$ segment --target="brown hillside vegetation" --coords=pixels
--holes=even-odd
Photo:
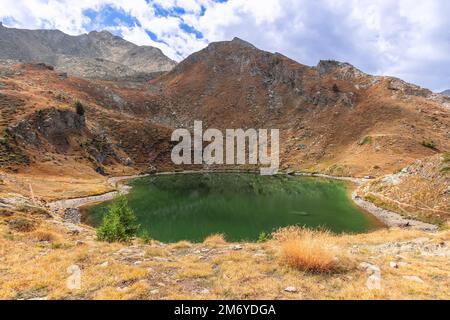
[[[148,83],[95,81],[62,76],[44,65],[17,65],[5,64],[1,66],[0,109],[2,117],[0,124],[3,133],[0,164],[3,168],[21,173],[53,170],[62,174],[71,164],[80,165],[80,171],[90,175],[92,171],[109,174],[144,172],[154,167],[166,168],[170,166],[170,132],[175,127],[192,127],[194,120],[204,120],[204,127],[231,128],[281,128],[281,167],[307,171],[320,171],[335,175],[378,176],[399,170],[415,160],[449,149],[449,99],[393,78],[368,76],[349,64],[322,60],[317,67],[307,67],[283,56],[262,51],[239,39],[228,42],[213,43],[203,50],[190,56],[168,73]],[[73,103],[81,101],[86,110],[84,116],[77,115]]]
[[[264,52],[239,39],[229,42],[213,43],[203,50],[190,56],[175,67],[172,71],[150,83],[154,92],[159,92],[157,115],[165,119],[168,126],[192,126],[192,119],[203,120],[208,127],[281,128],[282,163],[284,167],[315,171],[325,171],[335,175],[380,175],[398,170],[416,159],[434,154],[438,151],[421,145],[424,138],[433,141],[437,150],[448,150],[450,121],[449,116],[449,100],[395,78],[369,76],[348,64],[331,61],[321,61],[317,67],[307,67],[279,54]]]
[[[419,160],[397,173],[383,177],[371,183],[364,188],[364,194],[367,199],[380,206],[388,208],[406,215],[417,217],[423,220],[432,221],[436,223],[442,223],[449,220],[450,216],[450,153],[443,153],[432,157]]]

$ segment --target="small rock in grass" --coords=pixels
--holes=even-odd
[[[101,265],[100,263],[100,267],[104,267],[102,268],[108,267],[109,263],[110,262],[107,261],[103,262]]]
[[[298,292],[297,288],[293,286],[288,286],[290,287],[286,287],[284,290],[285,292],[294,293]]]
[[[398,264],[396,262],[392,261],[391,261],[389,265],[390,265],[391,268],[398,268]]]
[[[381,274],[378,272],[369,276],[366,282],[366,285],[369,290],[377,290],[381,289]]]
[[[129,290],[129,287],[127,286],[123,286],[125,287],[117,287],[116,289],[121,292],[125,292]]]
[[[404,279],[415,282],[420,283],[424,283],[424,282],[420,277],[416,276],[403,276]]]
[[[365,262],[363,262],[357,267],[361,270],[363,270],[370,274],[372,273],[379,272],[380,272],[380,268],[378,266]]]
[[[154,257],[154,260],[158,262],[168,262],[169,260],[169,259],[161,257]]]
[[[201,290],[200,293],[201,294],[208,294],[211,292],[209,290],[205,288],[206,289]]]
[[[375,265],[365,262],[364,262],[359,265],[359,269],[364,270],[370,275],[367,279],[366,284],[367,288],[370,290],[377,290],[381,289],[381,271],[379,267]]]

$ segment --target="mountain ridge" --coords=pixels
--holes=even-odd
[[[58,30],[32,30],[9,28],[0,25],[0,59],[11,59],[23,62],[40,62],[48,64],[63,72],[85,78],[116,79],[170,71],[177,63],[165,56],[160,49],[149,46],[138,46],[106,31],[92,31],[87,34],[75,36],[68,35]]]
[[[4,154],[2,166],[11,170],[23,170],[33,167],[50,156],[65,158],[70,154],[77,159],[77,166],[108,175],[124,169],[129,173],[146,172],[150,167],[173,168],[170,162],[170,132],[177,127],[191,128],[195,120],[202,120],[205,128],[280,128],[280,168],[345,176],[380,176],[402,169],[413,161],[450,149],[449,136],[449,107],[450,99],[396,78],[369,75],[348,63],[329,60],[320,61],[316,66],[306,66],[280,54],[260,50],[242,39],[213,43],[186,58],[169,71],[148,81],[133,83],[71,77],[60,77],[58,73],[38,65],[0,65],[1,84],[0,111],[5,120],[0,123],[0,130],[9,136],[10,149],[0,150]],[[57,110],[74,110],[73,104],[80,100],[86,109],[84,126],[76,128],[67,126],[78,118],[70,113],[59,114]],[[21,164],[13,159],[22,159],[23,154],[27,156],[30,164]],[[110,36],[106,33],[93,33],[95,37]]]

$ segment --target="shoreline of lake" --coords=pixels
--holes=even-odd
[[[284,175],[300,177],[312,177],[345,181],[355,183],[358,187],[349,192],[349,196],[353,204],[364,211],[370,214],[383,224],[388,228],[403,228],[416,229],[430,232],[434,232],[438,230],[438,226],[420,221],[415,219],[404,217],[398,213],[381,208],[372,203],[361,198],[357,193],[358,188],[372,179],[349,177],[343,177],[333,176],[317,173],[296,172],[291,174],[281,173],[277,175]],[[109,201],[119,194],[128,194],[131,188],[122,182],[150,176],[152,174],[144,174],[142,175],[136,175],[112,177],[107,180],[113,186],[117,188],[117,190],[98,195],[88,196],[69,199],[64,199],[51,202],[47,204],[48,208],[55,212],[60,213],[66,209],[73,208],[85,211],[89,207],[104,202]],[[219,171],[201,170],[199,171],[191,170],[176,172],[161,172],[153,174],[154,176],[163,175],[190,174],[221,173],[256,173],[256,172],[236,170],[228,171]]]

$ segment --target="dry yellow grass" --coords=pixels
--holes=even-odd
[[[180,261],[179,266],[181,270],[178,275],[179,278],[184,279],[190,279],[194,278],[197,279],[202,278],[206,278],[213,275],[213,269],[211,264],[199,261],[193,257],[181,257],[179,261]]]
[[[151,247],[147,249],[146,249],[144,257],[164,257],[168,255],[169,253],[168,251],[162,248],[156,247]]]
[[[339,266],[337,257],[338,251],[332,241],[331,233],[324,231],[317,231],[293,227],[282,229],[274,233],[274,239],[280,241],[281,251],[279,259],[281,264],[284,264],[299,270],[316,273],[325,273],[337,270]]]
[[[141,299],[145,298],[149,295],[150,287],[148,283],[144,280],[140,280],[129,287],[111,287],[111,286],[103,288],[97,292],[95,294],[93,298],[96,300],[122,300],[137,299]]]
[[[34,216],[28,217],[23,213],[14,212],[12,216],[0,217],[0,261],[3,270],[0,274],[0,299],[25,299],[45,297],[51,299],[284,299],[448,299],[450,295],[450,264],[448,257],[449,230],[434,234],[410,230],[379,230],[371,233],[352,235],[336,235],[325,232],[293,228],[284,229],[274,233],[274,239],[264,243],[242,243],[237,250],[233,244],[208,246],[202,243],[182,243],[163,246],[156,241],[146,244],[136,242],[129,244],[95,242],[95,230],[82,227],[80,234],[72,234],[58,221]],[[369,274],[352,266],[367,261],[380,267],[382,279],[380,290],[368,290],[366,283]],[[24,233],[11,229],[6,220],[24,218],[34,219],[42,236],[37,237],[46,241],[38,242],[31,236],[34,232]],[[81,289],[67,289],[68,267],[78,265],[81,271]],[[301,251],[301,264],[297,263],[299,247],[304,249],[306,238],[317,245],[305,259],[304,250]],[[409,244],[424,238],[428,239],[424,245],[399,253],[405,242]],[[413,276],[422,278],[423,283],[406,280],[403,276]],[[392,260],[406,263],[398,268],[389,267]],[[294,255],[285,247],[290,241],[294,243]],[[281,258],[296,257],[292,266]],[[330,256],[338,259],[330,270]],[[297,292],[285,292],[286,287],[295,287]]]
[[[5,172],[1,172],[4,177],[4,184],[0,186],[0,194],[21,194],[31,198],[31,189],[37,200],[42,199],[49,201],[95,195],[111,191],[114,189],[107,181],[106,177],[100,177],[96,174],[92,173],[92,169],[78,162],[69,159],[67,164],[58,168],[60,175],[55,175],[55,165],[52,163],[41,163],[32,168],[27,168],[26,173],[12,174]]]
[[[186,249],[192,247],[192,243],[191,243],[188,241],[180,241],[173,244],[171,244],[171,248],[176,250],[179,249]]]
[[[282,264],[286,264],[297,269],[310,272],[319,272],[321,273],[330,272],[337,268],[337,264],[333,252],[327,248],[322,246],[318,239],[311,242],[307,239],[300,239],[298,240],[290,240],[281,244],[282,248],[282,254],[280,260]]]
[[[45,230],[36,230],[30,234],[30,238],[38,242],[42,242],[45,241],[50,242],[54,242],[61,239],[59,238],[62,238],[53,232]]]
[[[223,234],[215,234],[208,236],[203,242],[204,245],[215,247],[213,246],[218,246],[227,244],[227,243]]]

